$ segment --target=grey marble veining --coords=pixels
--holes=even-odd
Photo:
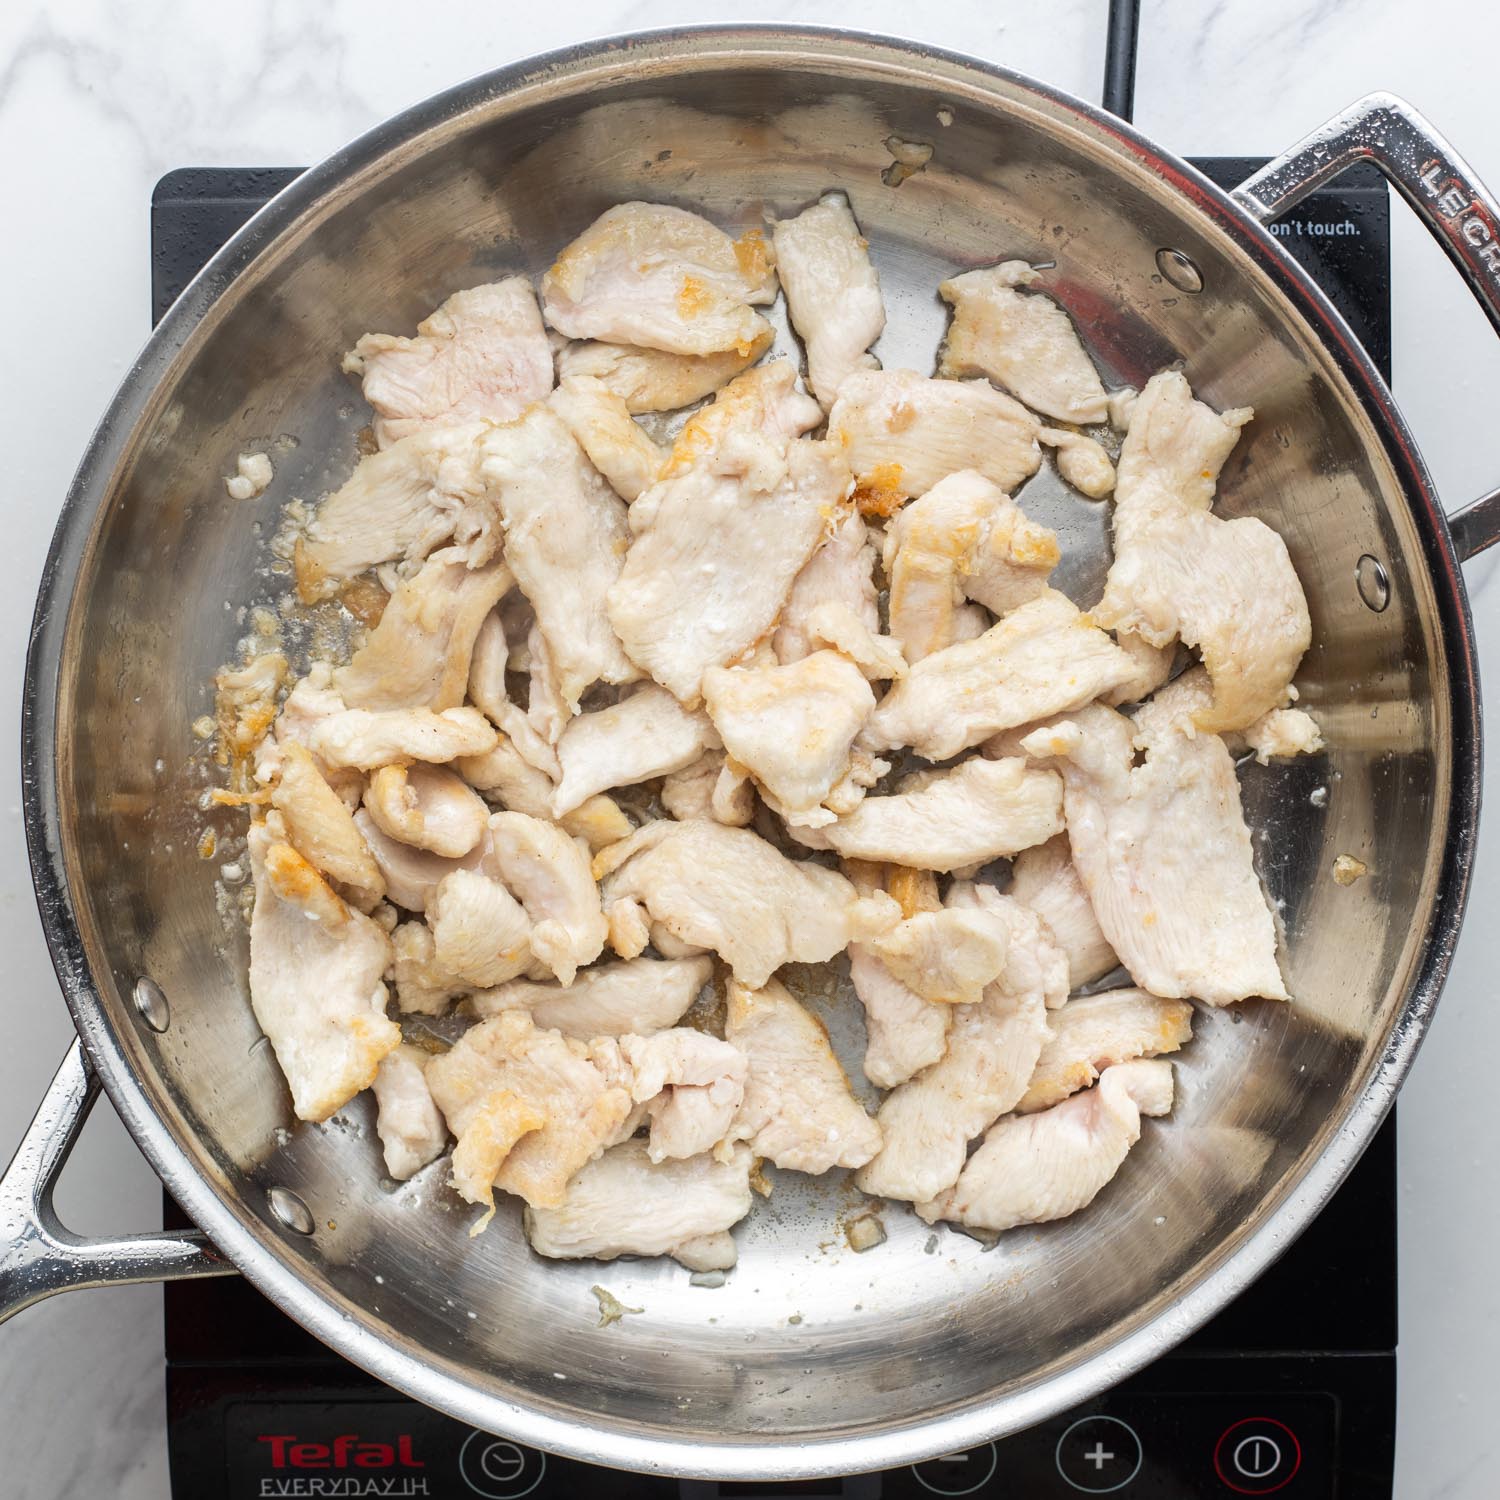
[[[9,335],[0,388],[6,471],[0,497],[12,577],[0,604],[0,627],[14,647],[0,662],[0,699],[11,719],[0,746],[0,908],[0,939],[7,956],[9,1046],[0,1053],[0,1152],[18,1137],[69,1034],[35,916],[17,804],[16,717],[30,601],[58,505],[92,426],[147,330],[147,203],[155,179],[176,164],[306,164],[392,112],[475,72],[556,46],[623,29],[728,18],[846,24],[851,9],[822,0],[743,1],[731,9],[674,0],[580,0],[569,7],[518,7],[473,1],[401,9],[343,0],[312,6],[264,0],[211,8],[178,0],[16,0],[0,10],[0,198],[11,217],[0,243]],[[1500,1012],[1491,993],[1500,958],[1500,828],[1492,795],[1471,911],[1447,997],[1402,1098],[1399,1495],[1474,1500],[1494,1494],[1496,1376],[1488,1353],[1500,1331],[1500,1283],[1491,1271],[1500,1224],[1492,1192],[1500,1109],[1475,1060],[1500,1056]],[[1500,21],[1464,0],[1214,0],[1146,0],[1137,99],[1140,126],[1181,152],[1274,152],[1371,87],[1402,91],[1429,112],[1490,182],[1500,182],[1500,140],[1488,89],[1431,38],[1460,37],[1471,56],[1500,38]],[[158,1290],[143,1288],[58,1298],[0,1330],[0,1439],[8,1458],[7,1500],[53,1500],[90,1493],[153,1500],[166,1496]],[[1456,506],[1500,482],[1492,431],[1500,347],[1441,256],[1402,212],[1395,233],[1395,386],[1444,494]],[[873,0],[858,9],[857,23],[979,54],[1096,99],[1103,51],[1104,0],[1066,0],[1046,6],[945,0],[919,7]],[[142,1228],[157,1212],[157,1183],[116,1124],[91,1124],[59,1198],[66,1214],[87,1228]],[[1469,576],[1484,669],[1500,683],[1500,556],[1473,564]]]

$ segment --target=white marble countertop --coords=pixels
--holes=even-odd
[[[0,283],[9,288],[0,418],[6,464],[0,506],[13,583],[0,597],[0,631],[14,648],[0,663],[0,788],[0,945],[8,960],[7,1047],[0,1051],[0,1158],[20,1135],[70,1034],[34,910],[19,810],[16,754],[23,651],[34,591],[58,507],[93,424],[148,330],[147,211],[153,183],[175,165],[307,165],[385,116],[475,72],[552,47],[620,30],[711,19],[849,21],[852,9],[822,0],[745,0],[721,10],[697,0],[579,0],[556,9],[474,0],[401,8],[383,0],[325,0],[317,6],[256,0],[215,7],[168,0],[15,0],[0,9],[0,197],[9,215],[0,246]],[[1500,959],[1500,822],[1491,821],[1482,840],[1471,912],[1447,995],[1401,1100],[1398,1496],[1460,1499],[1495,1495],[1500,1438],[1488,1404],[1498,1393],[1491,1351],[1500,1332],[1500,1278],[1493,1273],[1500,1214],[1484,1173],[1493,1167],[1500,1108],[1472,1062],[1500,1056],[1500,1015],[1489,990]],[[1182,154],[1274,152],[1366,90],[1392,89],[1426,109],[1489,182],[1500,186],[1500,125],[1473,57],[1500,33],[1468,0],[1254,0],[1146,0],[1138,83],[1137,124]],[[125,1500],[166,1497],[159,1289],[148,1287],[66,1296],[33,1309],[0,1332],[0,1441],[8,1500],[111,1494]],[[1472,434],[1492,429],[1500,347],[1435,248],[1400,209],[1394,243],[1395,387],[1451,509],[1500,482],[1500,457]],[[1106,0],[1056,0],[1051,4],[865,1],[858,22],[993,59],[1093,100],[1099,97]],[[96,1112],[58,1194],[64,1217],[81,1230],[145,1229],[158,1221],[158,1185],[106,1105]],[[1500,683],[1500,589],[1483,559],[1468,572],[1485,672]]]

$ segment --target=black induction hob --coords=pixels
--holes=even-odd
[[[1086,1406],[995,1444],[882,1474],[780,1484],[679,1481],[626,1474],[551,1457],[481,1433],[396,1394],[333,1354],[240,1281],[182,1282],[165,1288],[169,1448],[174,1497],[183,1500],[329,1496],[454,1497],[624,1497],[797,1495],[1006,1497],[1016,1500],[1112,1493],[1130,1500],[1205,1500],[1217,1496],[1278,1494],[1288,1500],[1374,1500],[1391,1495],[1394,1453],[1396,1309],[1395,1138],[1392,1118],[1318,1220],[1260,1281],[1177,1350]],[[1322,284],[1389,380],[1389,200],[1382,178],[1366,168],[1313,195],[1275,232]],[[152,297],[158,318],[222,241],[297,172],[189,168],[170,173],[158,184],[152,203]],[[1225,186],[1241,181],[1258,162],[1214,158],[1197,164]],[[169,1222],[184,1222],[168,1200]]]

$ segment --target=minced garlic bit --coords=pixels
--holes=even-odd
[[[212,739],[216,731],[216,721],[211,715],[202,715],[193,721],[191,728],[193,735],[202,740]]]
[[[882,181],[888,186],[899,187],[907,178],[924,169],[935,151],[931,143],[907,141],[893,134],[884,140],[884,147],[894,159],[881,173]]]
[[[884,1243],[888,1237],[881,1218],[873,1212],[861,1215],[848,1221],[845,1226],[845,1234],[851,1249],[857,1253],[861,1253]]]
[[[1334,882],[1342,886],[1350,886],[1368,873],[1368,866],[1357,858],[1344,854],[1335,857],[1332,870]]]
[[[590,1290],[598,1301],[600,1316],[596,1326],[602,1328],[621,1320],[625,1314],[641,1314],[644,1308],[624,1306],[611,1292],[599,1285],[593,1285]]]
[[[261,494],[273,479],[273,470],[270,460],[264,452],[256,452],[237,456],[237,474],[225,478],[225,488],[230,498],[237,500],[251,499]]]

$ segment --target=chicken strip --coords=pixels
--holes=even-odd
[[[999,1120],[970,1159],[956,1185],[931,1201],[917,1204],[916,1212],[929,1223],[943,1218],[990,1231],[1063,1218],[1088,1205],[1118,1171],[1131,1147],[1139,1139],[1141,1116],[1168,1114],[1173,1101],[1172,1065],[1161,1061],[1131,1061],[1106,1069],[1096,1087],[1040,1113]]]
[[[755,1153],[781,1168],[817,1175],[836,1167],[853,1168],[866,1164],[881,1147],[880,1129],[850,1092],[848,1079],[832,1050],[824,1027],[775,980],[756,990],[730,980],[725,1038],[749,1060],[743,1101],[728,1139],[748,1141]]]
[[[551,813],[559,818],[583,805],[589,797],[613,787],[631,785],[682,769],[697,760],[704,750],[718,746],[718,738],[706,714],[685,710],[668,690],[650,683],[613,706],[573,718],[558,740],[557,752],[562,774],[551,804]]]
[[[875,708],[875,697],[859,668],[833,651],[819,651],[793,663],[751,669],[710,667],[703,675],[702,688],[706,710],[730,758],[750,773],[787,822],[817,825],[833,821],[835,816],[822,805],[849,771],[854,740]]]
[[[515,812],[501,812],[490,817],[491,857],[486,861],[521,902],[532,925],[529,941],[532,953],[546,965],[565,986],[571,984],[577,969],[593,961],[602,951],[608,928],[586,855],[568,835],[556,825]]]
[[[419,560],[450,539],[473,567],[489,561],[499,547],[500,533],[495,493],[481,471],[481,440],[490,429],[480,422],[420,431],[360,460],[347,482],[323,501],[295,549],[296,578],[300,597],[309,603],[335,596],[346,582],[376,565],[400,559]]]
[[[466,781],[493,802],[498,801],[505,809],[544,819],[551,819],[554,782],[519,752],[514,743],[502,733],[493,749],[482,756],[462,758],[453,764]],[[558,820],[566,832],[587,842],[594,851],[627,837],[634,827],[615,801],[603,795],[593,795]]]
[[[948,871],[1013,854],[1050,837],[1062,827],[1062,787],[1058,780],[1031,768],[1020,757],[996,761],[971,759],[947,771],[927,774],[911,791],[865,798],[851,814],[815,832],[826,845],[848,858],[886,861],[929,870]]]
[[[486,804],[457,774],[446,767],[418,764],[411,766],[385,766],[372,773],[363,801],[374,823],[389,837],[447,858],[462,858],[476,847],[486,832],[489,814]]]
[[[683,823],[649,822],[619,845],[596,856],[595,869],[602,879],[605,906],[624,901],[644,907],[652,919],[683,941],[719,953],[742,982],[758,989],[786,962],[820,962],[839,952],[871,922],[878,926],[886,905],[860,900],[853,886],[840,875],[812,864],[792,862],[752,832],[698,819]]]
[[[376,411],[375,436],[382,449],[415,432],[475,421],[508,422],[553,388],[553,358],[529,279],[517,276],[454,294],[418,326],[416,338],[366,333],[343,359],[343,371],[361,376],[365,398]]]
[[[938,293],[955,309],[939,367],[940,375],[957,377],[988,376],[1030,408],[1054,419],[1082,425],[1104,423],[1108,416],[1108,398],[1097,373],[1067,313],[1045,294],[1018,291],[1038,280],[1038,273],[1024,261],[1008,261],[992,267],[970,271],[941,282]]]
[[[970,598],[1000,616],[1048,592],[1048,578],[1061,557],[1056,533],[1028,519],[1014,501],[979,473],[968,469],[944,478],[935,487],[902,509],[887,528],[883,561],[890,584],[890,625],[908,663],[914,663],[955,642],[955,611]]]
[[[440,881],[456,870],[477,868],[488,852],[487,834],[468,854],[458,858],[448,858],[392,838],[383,832],[365,808],[353,815],[356,827],[368,846],[385,882],[389,900],[410,911],[424,913]]]
[[[927,760],[944,761],[1000,731],[1087,704],[1132,673],[1131,662],[1102,630],[1061,594],[1051,590],[1016,609],[976,639],[951,645],[917,661],[879,704],[860,741],[871,752],[908,745]]]
[[[522,1138],[546,1127],[547,1115],[538,1107],[504,1087],[485,1094],[470,1111],[452,1153],[452,1186],[466,1200],[486,1208],[487,1212],[469,1231],[471,1237],[485,1229],[494,1211],[493,1187],[503,1164]]]
[[[944,1056],[953,1011],[950,1006],[924,999],[894,976],[868,944],[855,943],[849,947],[851,981],[864,1009],[867,1039],[862,1068],[869,1082],[882,1089],[894,1088]]]
[[[390,939],[374,921],[346,905],[308,862],[287,843],[281,817],[273,812],[265,821],[251,824],[247,843],[256,899],[250,929],[249,989],[252,1007],[291,1091],[294,1111],[300,1120],[323,1121],[373,1082],[381,1059],[400,1043],[400,1029],[384,1016],[388,996],[382,978],[390,962]]]
[[[1192,1006],[1186,1001],[1156,997],[1141,989],[1127,988],[1073,998],[1049,1016],[1049,1033],[1025,1094],[1015,1108],[1021,1114],[1047,1109],[1080,1090],[1091,1086],[1106,1068],[1138,1058],[1175,1052],[1192,1037]]]
[[[429,1055],[404,1043],[382,1058],[372,1085],[377,1105],[377,1130],[388,1175],[397,1181],[406,1181],[442,1153],[447,1141],[447,1127],[428,1089],[424,1074]]]
[[[632,658],[688,706],[697,704],[704,670],[732,662],[774,625],[793,579],[816,545],[824,511],[838,504],[848,490],[848,473],[838,449],[827,443],[796,442],[787,451],[776,482],[764,491],[753,490],[747,473],[694,472],[663,485],[655,522],[634,541],[617,584],[609,589],[609,616]]]
[[[829,605],[844,605],[873,637],[880,632],[880,618],[873,572],[876,554],[866,524],[852,503],[841,510],[812,555],[794,579],[772,641],[777,659],[784,664],[802,659],[817,649],[809,631],[812,613]]]
[[[1177,647],[1175,642],[1159,647],[1130,632],[1119,632],[1115,642],[1131,661],[1134,669],[1131,675],[1101,696],[1101,701],[1115,707],[1137,703],[1149,697],[1170,678],[1176,659]]]
[[[1008,494],[1040,467],[1039,422],[1022,406],[982,381],[962,382],[927,378],[909,369],[887,371],[858,371],[845,379],[829,416],[829,438],[842,444],[857,483],[856,497],[864,511],[888,516],[905,498],[926,493],[950,474],[975,469]]]
[[[271,805],[282,815],[287,839],[305,859],[342,887],[351,903],[367,913],[386,893],[386,882],[346,803],[330,785],[304,745],[291,740],[281,747],[280,777],[271,794]]]
[[[756,362],[770,347],[775,333],[767,324],[748,346],[702,356],[674,354],[658,350],[604,342],[568,343],[557,356],[559,380],[581,377],[596,378],[623,401],[631,414],[671,411],[692,405],[711,395]]]
[[[991,922],[1008,945],[1005,971],[985,991],[980,1003],[955,1007],[943,1058],[890,1092],[877,1114],[884,1142],[880,1153],[857,1175],[856,1182],[866,1194],[923,1202],[956,1183],[964,1166],[967,1144],[1023,1096],[1047,1034],[1047,1001],[1065,994],[1064,963],[1034,914],[1003,896],[990,895],[984,904],[968,908]],[[949,901],[979,902],[973,888],[955,887]]]
[[[418,761],[441,764],[463,756],[484,754],[495,746],[497,732],[477,710],[469,707],[456,707],[437,712],[425,708],[376,711],[350,709],[331,715],[317,724],[310,734],[310,749],[323,761],[333,768],[350,767],[367,770],[390,764]]]
[[[776,262],[791,321],[806,349],[808,384],[826,411],[831,406],[844,379],[855,370],[876,367],[875,358],[867,352],[884,329],[886,318],[878,278],[870,260],[868,243],[861,235],[845,194],[829,193],[796,217],[776,222],[773,233]]]
[[[556,674],[558,690],[569,709],[575,711],[582,692],[595,681],[622,683],[635,680],[640,674],[624,654],[604,612],[605,592],[618,576],[629,536],[624,507],[592,465],[559,417],[545,406],[536,406],[515,423],[492,430],[484,444],[483,474],[496,489],[505,535],[506,559],[531,606]]]
[[[427,1084],[461,1148],[466,1130],[489,1099],[502,1090],[544,1121],[511,1146],[493,1176],[494,1185],[520,1196],[533,1206],[561,1206],[570,1177],[604,1150],[634,1108],[629,1091],[609,1082],[590,1060],[586,1045],[549,1030],[538,1030],[526,1014],[513,1010],[473,1026],[449,1051],[433,1059],[426,1071]]]
[[[562,419],[595,468],[601,472],[619,496],[629,503],[654,482],[668,456],[633,419],[624,400],[596,378],[572,375],[561,382],[548,403]]]
[[[547,324],[573,339],[600,339],[698,357],[728,350],[744,353],[760,341],[768,325],[748,304],[769,304],[776,296],[776,277],[762,232],[751,229],[738,242],[698,215],[666,205],[633,202],[613,205],[563,251],[541,280]]]
[[[580,971],[571,987],[520,979],[473,994],[468,1003],[481,1019],[515,1008],[529,1011],[535,1024],[586,1041],[600,1037],[632,1034],[647,1036],[675,1025],[712,977],[713,961],[706,956],[671,959],[640,957],[628,961],[608,963]]]
[[[439,1016],[446,1012],[453,1001],[469,994],[473,987],[437,961],[434,936],[425,921],[413,920],[399,923],[391,935],[393,957],[392,978],[396,988],[398,1009],[402,1012]]]
[[[751,1210],[750,1177],[755,1156],[747,1146],[735,1146],[723,1162],[705,1154],[688,1160],[652,1163],[645,1141],[631,1140],[613,1148],[577,1173],[559,1205],[527,1209],[525,1229],[533,1251],[549,1258],[611,1260],[621,1255],[670,1255],[694,1270],[729,1269],[735,1262],[735,1245],[727,1231]]]
[[[531,923],[525,911],[504,884],[477,870],[455,870],[441,879],[427,905],[427,916],[434,940],[434,959],[443,971],[472,987],[489,987],[503,983],[526,971],[532,962]]]
[[[1261,765],[1268,764],[1271,759],[1316,753],[1324,748],[1324,741],[1319,727],[1309,714],[1299,709],[1274,709],[1255,721],[1243,731],[1242,739]]]
[[[671,1028],[646,1036],[628,1034],[615,1038],[597,1038],[590,1047],[590,1056],[605,1077],[626,1087],[650,1124],[648,1154],[653,1162],[692,1157],[717,1147],[728,1133],[740,1109],[744,1094],[747,1062],[741,1050],[704,1032],[688,1028]]]
[[[1095,981],[1118,966],[1119,960],[1099,925],[1074,862],[1066,833],[1018,853],[1014,861],[1008,894],[1040,915],[1049,934],[1068,957],[1070,991]]]
[[[1190,736],[1164,715],[1142,726],[1103,706],[1092,705],[1054,726],[1036,730],[1022,741],[1028,755],[1057,758],[1065,783],[1064,804],[1073,859],[1102,930],[1137,984],[1164,998],[1196,997],[1214,1006],[1253,997],[1289,998],[1277,966],[1274,922],[1254,869],[1252,848],[1231,756],[1218,736],[1200,731]],[[1145,753],[1144,763],[1135,766],[1136,734]]]
[[[850,660],[869,681],[886,681],[906,676],[908,665],[899,643],[894,637],[876,633],[846,604],[830,600],[815,606],[805,620],[807,644],[814,650],[827,646]],[[987,616],[981,630],[989,624]]]
[[[1291,680],[1312,636],[1306,599],[1282,537],[1254,516],[1225,520],[1210,513],[1218,473],[1251,414],[1248,408],[1219,414],[1195,400],[1184,377],[1168,370],[1152,378],[1139,398],[1121,454],[1114,518],[1115,554],[1102,599],[1091,614],[1105,628],[1131,632],[1162,648],[1176,639],[1198,648],[1215,690],[1214,705],[1196,715],[1201,729],[1224,732],[1241,729],[1287,702]]]
[[[723,750],[710,750],[686,767],[665,777],[660,795],[662,804],[671,817],[680,821],[696,818],[711,819],[726,826],[743,827],[753,819],[755,804],[753,783],[737,769],[729,767]]]
[[[1107,451],[1098,441],[1076,432],[1043,426],[1039,434],[1040,443],[1053,449],[1059,474],[1070,485],[1089,499],[1101,500],[1113,492],[1116,482],[1116,471]]]
[[[1004,972],[1010,932],[990,919],[989,914],[979,910],[949,909],[918,913],[873,940],[868,947],[896,980],[925,1001],[953,1005],[979,1003],[985,988]]]
[[[375,710],[426,708],[438,711],[463,705],[470,673],[472,654],[482,624],[514,581],[508,567],[500,559],[471,569],[459,548],[435,552],[416,575],[398,585],[378,623],[348,664],[334,672],[334,685],[348,708]]]

